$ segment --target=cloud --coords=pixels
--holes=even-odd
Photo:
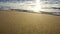
[[[30,1],[35,1],[33,0],[0,0],[0,2],[16,2],[21,1],[19,2]]]
[[[60,4],[60,0],[41,0],[42,3],[51,4]]]
[[[33,9],[33,6],[30,6],[27,4],[34,4],[34,0],[0,0],[0,9],[4,10],[11,9],[29,9],[26,7],[32,7]],[[49,3],[55,3],[56,0],[48,0],[47,6],[46,4],[45,7],[52,7],[50,6],[56,7],[60,7],[60,5],[53,4],[52,6],[52,4],[50,5]],[[59,0],[57,2],[57,4],[60,4]],[[46,2],[41,2],[44,3]],[[43,1],[44,1],[45,0],[43,0]],[[55,2],[53,2],[53,1],[54,1]],[[31,2],[32,2],[33,3],[31,3]],[[44,7],[44,4],[43,5]]]
[[[0,2],[0,10],[4,10],[13,9],[25,9],[29,6],[26,5],[32,2],[34,1],[32,1],[28,0],[30,1],[21,2],[21,0],[17,1],[18,0],[11,0],[8,2]],[[0,0],[1,1],[3,0]],[[6,1],[7,1],[8,0],[6,0]],[[12,1],[12,2],[11,3],[11,1]]]

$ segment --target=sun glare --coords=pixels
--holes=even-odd
[[[36,0],[36,1],[33,11],[35,12],[39,12],[41,10],[40,1],[41,0]]]

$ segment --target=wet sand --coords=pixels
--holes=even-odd
[[[12,11],[14,12],[10,11],[12,12],[4,11],[0,11],[0,34],[60,34],[60,16],[49,15],[45,14],[32,13],[20,12],[16,12]]]

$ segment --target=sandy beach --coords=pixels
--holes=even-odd
[[[52,15],[44,14],[33,13],[23,12],[9,11],[0,11],[0,34],[60,34],[60,16],[56,16]]]

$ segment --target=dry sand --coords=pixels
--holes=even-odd
[[[21,12],[17,12],[11,11],[12,12],[6,11],[0,11],[0,34],[60,34],[60,16],[48,15],[44,14],[32,13]]]

